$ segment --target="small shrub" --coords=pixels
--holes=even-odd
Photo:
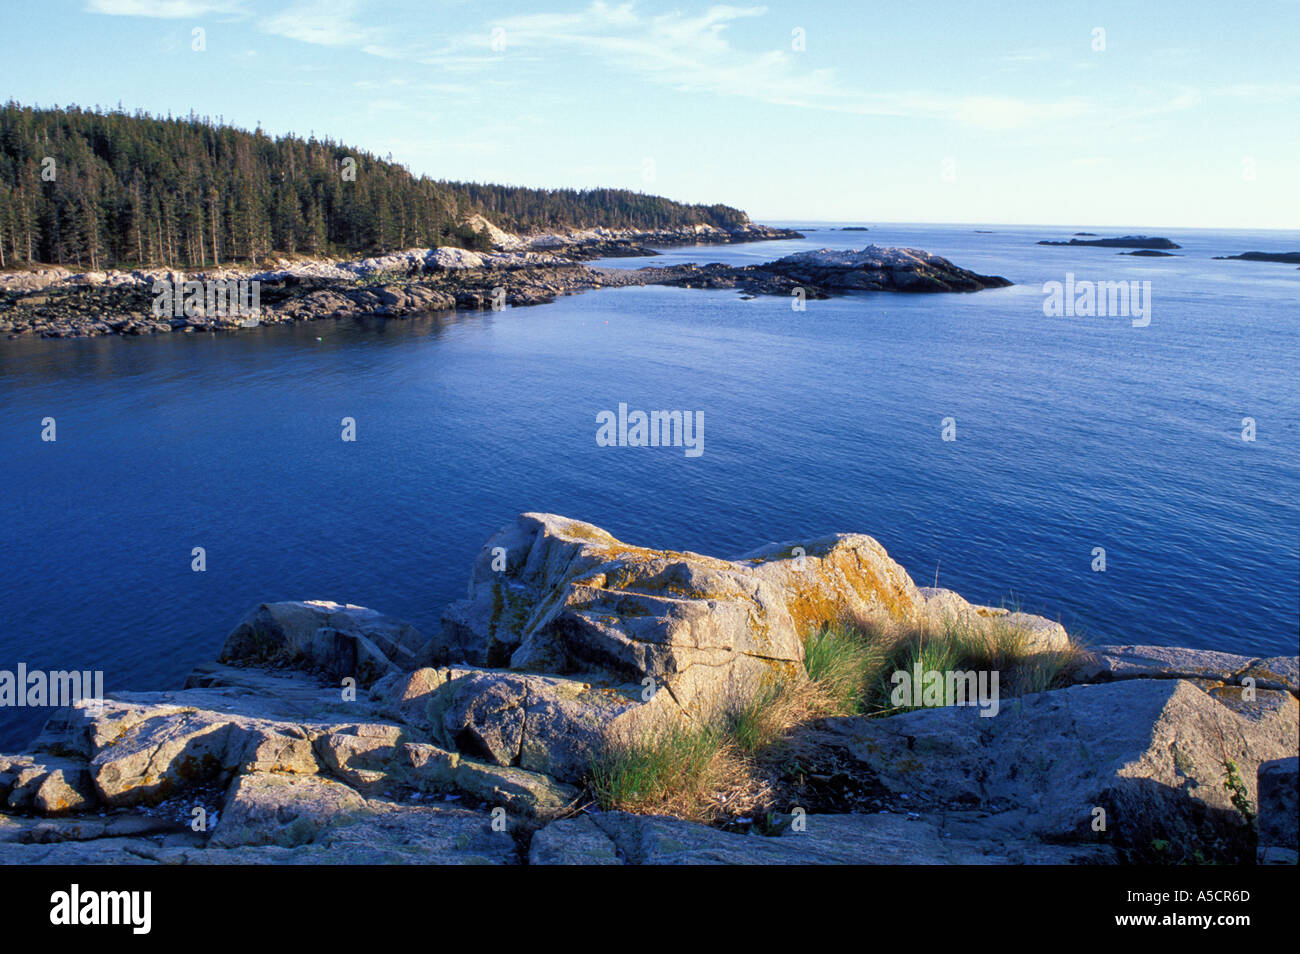
[[[1255,823],[1256,813],[1250,801],[1248,791],[1234,760],[1229,759],[1224,762],[1225,774],[1223,785],[1229,796],[1233,805],[1241,814],[1249,827]]]

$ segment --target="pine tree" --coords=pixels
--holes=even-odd
[[[241,261],[259,261],[268,254],[371,255],[402,248],[446,244],[486,248],[485,238],[461,224],[478,212],[504,229],[518,231],[599,226],[650,229],[705,223],[726,228],[746,223],[744,213],[730,207],[686,205],[628,190],[547,190],[416,178],[403,166],[327,140],[278,137],[226,127],[199,116],[161,119],[139,112],[28,108],[11,101],[0,108],[0,249],[5,265],[41,261],[100,268],[151,264],[182,268]],[[49,158],[58,172],[52,180],[41,175]],[[342,178],[350,160],[355,163],[356,179]]]

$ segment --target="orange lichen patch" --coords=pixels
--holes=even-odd
[[[607,532],[593,525],[574,521],[570,521],[563,525],[562,531],[566,536],[575,540],[604,544],[619,545],[619,541]]]

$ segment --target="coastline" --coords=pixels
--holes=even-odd
[[[429,639],[407,624],[362,607],[314,601],[261,604],[229,635],[218,661],[198,666],[180,690],[121,692],[59,710],[24,754],[0,757],[0,863],[488,863],[511,864],[754,862],[1101,864],[1188,859],[1295,863],[1294,818],[1284,816],[1297,769],[1297,660],[1148,646],[1105,646],[1077,652],[1063,628],[1046,619],[968,603],[950,590],[919,588],[873,539],[856,533],[764,546],[734,560],[629,546],[597,527],[551,514],[523,514],[484,544],[471,575],[469,597],[447,607],[440,632]],[[675,724],[760,695],[769,676],[807,680],[802,633],[844,615],[941,632],[1020,633],[1022,663],[1060,673],[1044,687],[1009,682],[994,719],[958,700],[885,714],[814,720],[799,726],[801,757],[814,766],[765,805],[789,815],[791,798],[815,837],[794,838],[788,826],[761,830],[743,801],[714,814],[712,822],[595,804],[589,787],[594,757],[610,745],[641,744]],[[630,603],[665,607],[642,623]],[[704,619],[713,637],[707,649],[692,634]],[[821,775],[820,760],[834,760],[841,775]],[[667,651],[628,653],[638,643]],[[1088,758],[1056,758],[1076,747]]]
[[[649,231],[599,229],[525,236],[506,234],[483,220],[478,227],[493,241],[494,252],[477,252],[456,248],[412,249],[367,259],[282,262],[270,269],[224,268],[187,272],[165,269],[76,273],[58,267],[0,274],[0,336],[56,338],[226,331],[303,320],[371,315],[397,318],[436,311],[497,309],[550,303],[556,298],[598,288],[653,284],[688,288],[734,288],[753,295],[777,295],[816,299],[853,291],[941,292],[972,291],[1009,285],[1004,278],[980,275],[922,251],[868,246],[855,259],[836,252],[802,253],[760,265],[684,264],[633,269],[602,268],[587,263],[596,258],[654,254],[647,244],[665,248],[803,238],[799,232],[750,224],[733,231],[704,227]],[[247,297],[249,285],[255,285],[253,307],[216,307],[235,295]],[[159,287],[167,292],[160,309]]]

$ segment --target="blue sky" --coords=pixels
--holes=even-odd
[[[140,107],[160,114],[197,111],[243,127],[330,137],[403,162],[416,174],[541,186],[618,186],[745,208],[757,219],[1027,223],[1145,227],[1300,228],[1300,4],[1293,2],[1183,3],[839,2],[718,5],[684,2],[368,2],[364,0],[52,0],[37,4],[6,4],[0,38],[0,94],[26,104]],[[195,28],[203,30],[204,50],[193,50]]]

